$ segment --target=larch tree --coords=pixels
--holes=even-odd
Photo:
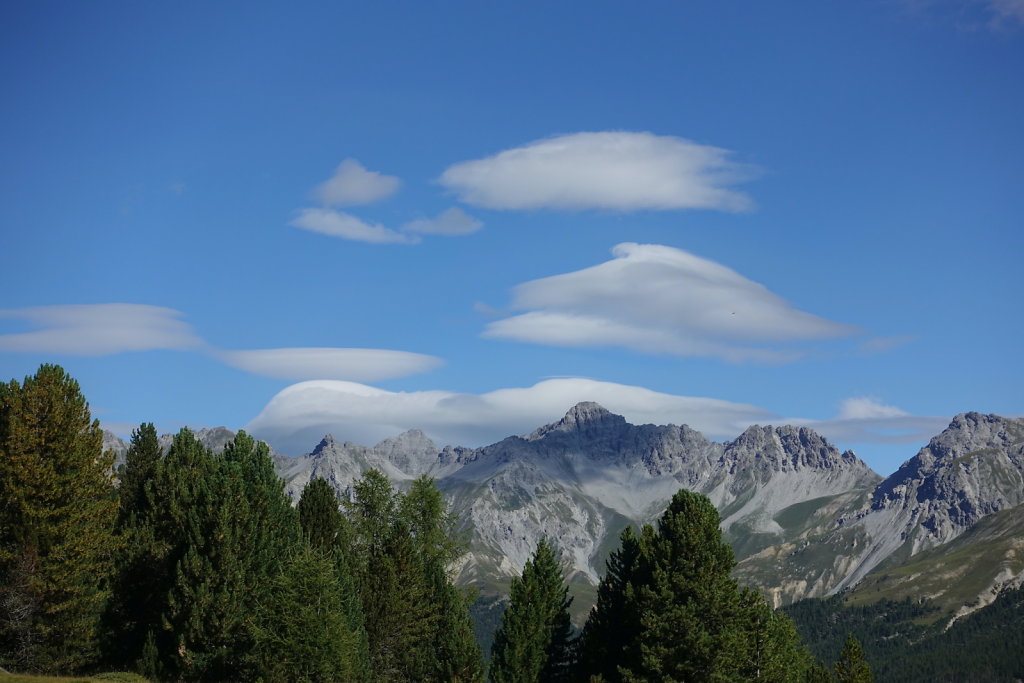
[[[81,669],[97,657],[99,621],[107,599],[115,540],[113,529],[118,509],[112,478],[112,456],[102,452],[102,432],[76,382],[58,365],[42,365],[34,376],[0,385],[0,662],[12,669],[67,672]]]
[[[839,683],[873,683],[874,677],[871,668],[867,661],[861,644],[852,634],[848,634],[838,661],[834,665],[835,676]]]
[[[450,569],[454,562],[466,552],[467,545],[456,530],[457,520],[431,477],[424,475],[415,480],[407,493],[402,496],[399,505],[399,515],[409,527],[429,600],[436,608],[429,640],[427,673],[432,680],[458,682],[482,681],[484,673],[483,657],[474,635],[472,620],[469,614],[470,596],[454,585]]]
[[[572,657],[571,624],[568,610],[571,600],[556,553],[546,538],[542,538],[530,560],[525,565],[521,576],[512,579],[509,603],[496,633],[492,650],[490,677],[496,683],[529,683],[570,680]]]

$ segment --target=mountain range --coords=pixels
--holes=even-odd
[[[846,591],[852,600],[869,601],[878,597],[928,597],[955,617],[987,604],[1002,590],[1024,583],[1024,419],[969,413],[957,415],[948,427],[886,479],[876,474],[851,451],[841,452],[810,428],[791,426],[751,426],[731,442],[713,442],[686,425],[634,425],[594,403],[579,403],[556,422],[482,448],[438,447],[421,431],[412,430],[369,447],[339,441],[327,434],[310,453],[296,458],[273,454],[276,467],[294,501],[313,477],[325,478],[341,496],[349,495],[351,484],[369,468],[381,469],[399,489],[423,473],[434,478],[464,524],[471,548],[458,568],[461,582],[477,584],[485,594],[505,592],[510,577],[518,574],[542,535],[560,550],[574,588],[585,607],[624,526],[653,522],[679,487],[706,494],[721,512],[723,532],[739,560],[735,573],[741,583],[758,586],[775,605]],[[197,432],[202,443],[219,451],[235,434],[223,427]],[[105,445],[123,455],[125,442],[108,433]]]

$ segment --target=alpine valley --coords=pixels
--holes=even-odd
[[[313,477],[324,478],[343,497],[363,471],[376,467],[401,488],[423,473],[434,478],[464,526],[471,547],[458,569],[460,582],[477,585],[483,594],[502,595],[544,535],[561,552],[575,595],[578,615],[592,605],[594,588],[623,527],[653,522],[680,487],[707,495],[721,513],[723,531],[736,552],[738,581],[760,588],[776,606],[845,591],[848,600],[869,602],[880,599],[927,598],[953,618],[987,606],[1001,592],[1024,583],[1024,419],[969,413],[957,415],[946,429],[884,480],[851,451],[841,452],[810,428],[789,426],[752,426],[730,442],[716,443],[686,426],[634,425],[594,403],[579,403],[559,421],[482,448],[439,447],[416,429],[368,447],[324,437],[309,454],[295,458],[274,454],[277,469],[294,501]],[[233,437],[230,429],[200,430],[198,439],[216,451]],[[126,444],[108,432],[106,446],[122,454]]]

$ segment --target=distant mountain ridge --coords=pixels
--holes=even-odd
[[[851,451],[841,452],[809,427],[752,425],[731,442],[713,442],[686,425],[633,425],[593,402],[574,405],[561,419],[523,436],[511,436],[483,448],[437,447],[421,430],[411,430],[369,448],[325,436],[310,453],[296,458],[273,455],[288,492],[295,500],[313,477],[325,478],[342,496],[366,469],[379,468],[400,488],[422,473],[434,477],[467,527],[471,549],[460,569],[461,579],[497,591],[519,570],[543,534],[561,551],[575,582],[593,585],[604,571],[604,560],[622,528],[655,520],[676,490],[683,487],[707,495],[721,512],[723,530],[738,555],[737,577],[761,588],[776,604],[833,594],[919,557],[941,557],[946,545],[962,553],[964,541],[952,544],[988,516],[1024,504],[1024,420],[974,413],[962,414],[890,477],[882,479]],[[1003,586],[1019,585],[1024,575],[1024,556],[1016,565],[1012,549],[1004,551],[1011,557],[963,598],[980,600]],[[218,450],[234,435],[229,429],[217,428],[196,433],[202,442]],[[1000,540],[1006,538],[1006,527],[1023,516],[1002,517]],[[1009,540],[998,547],[1017,548]]]

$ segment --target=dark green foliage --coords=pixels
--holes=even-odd
[[[144,423],[133,431],[124,464],[119,468],[119,482],[118,493],[120,504],[118,523],[119,530],[129,526],[133,517],[138,518],[145,514],[149,507],[146,490],[153,478],[162,455],[155,427],[152,423]]]
[[[416,479],[407,495],[396,493],[382,473],[371,469],[353,487],[353,499],[344,503],[347,516],[342,553],[358,587],[369,652],[370,667],[376,680],[478,681],[482,679],[482,659],[472,633],[467,600],[453,585],[447,568],[466,550],[454,531],[454,519],[431,478]]]
[[[113,530],[118,508],[111,475],[112,457],[102,453],[102,436],[98,422],[93,421],[77,382],[57,365],[42,365],[34,376],[0,385],[0,664],[9,668],[47,672],[80,670],[97,657],[99,619],[108,596],[107,582],[111,572],[111,556],[116,547]]]
[[[439,616],[433,638],[433,649],[435,660],[433,676],[436,681],[475,682],[484,680],[484,662],[481,650],[477,643],[469,608],[474,599],[474,593],[461,590],[454,586],[446,575],[435,568],[432,593],[439,598]]]
[[[367,680],[362,634],[353,631],[345,616],[345,597],[335,575],[335,565],[333,555],[301,543],[271,582],[266,600],[257,605],[253,616],[255,645],[250,656],[250,668],[268,682],[350,682]]]
[[[111,601],[104,619],[105,627],[104,647],[106,660],[115,667],[132,666],[141,658],[147,635],[160,625],[150,606],[160,598],[160,572],[155,572],[152,563],[157,544],[153,527],[146,522],[150,518],[149,492],[162,456],[154,424],[146,423],[133,431],[125,462],[120,469],[118,493],[120,504],[117,527],[122,549],[116,554]]]
[[[873,683],[874,678],[870,667],[866,661],[863,649],[860,643],[852,634],[848,634],[846,641],[838,659],[834,666],[835,675],[838,683]]]
[[[731,549],[721,538],[718,513],[705,496],[686,491],[679,491],[659,521],[657,533],[645,537],[635,581],[626,591],[627,609],[639,614],[640,628],[637,639],[639,663],[622,669],[624,681],[678,680],[695,681],[712,680],[735,670],[734,650],[729,647],[733,629],[740,613],[739,590],[729,575],[735,563]]]
[[[747,588],[740,593],[740,610],[732,638],[732,651],[741,679],[755,681],[785,681],[800,680],[802,676],[810,676],[815,662],[802,644],[793,622],[782,612],[773,610],[757,591]]]
[[[343,519],[338,500],[333,489],[327,481],[319,477],[311,480],[303,490],[297,508],[301,527],[305,536],[314,548],[325,551],[333,550],[338,543]]]
[[[192,680],[222,680],[239,676],[254,645],[250,619],[256,605],[267,599],[282,560],[290,555],[300,537],[296,516],[283,492],[283,482],[275,475],[267,448],[241,431],[220,457],[201,446],[190,431],[184,428],[175,438],[168,456],[159,464],[149,498],[150,510],[148,521],[157,542],[151,552],[152,565],[161,578],[158,595],[144,621],[155,620],[159,625],[154,634],[158,665],[167,675]]]
[[[946,631],[946,619],[936,620],[936,609],[926,602],[884,600],[873,604],[858,606],[845,605],[840,598],[802,601],[786,608],[811,647],[823,661],[836,661],[848,631],[862,643],[865,658],[879,681],[949,681],[1006,682],[1024,679],[1024,588],[1001,594],[993,603],[964,618],[959,619]],[[918,621],[936,621],[931,627],[919,625]]]
[[[568,609],[571,601],[555,551],[544,537],[524,567],[522,576],[512,580],[509,603],[502,617],[501,625],[495,635],[492,653],[490,676],[495,683],[520,683],[569,680],[571,673],[571,627]]]
[[[580,640],[576,680],[633,681],[804,680],[813,663],[787,616],[774,612],[755,591],[741,590],[730,576],[734,563],[732,551],[722,539],[718,513],[706,497],[683,490],[675,495],[656,528],[645,526],[638,538],[629,528],[622,533],[620,548],[609,558],[608,571],[598,590],[598,603],[589,618]]]
[[[588,682],[592,676],[599,676],[608,683],[621,681],[618,666],[634,664],[626,661],[626,646],[634,641],[639,631],[639,615],[626,609],[626,588],[634,579],[640,556],[640,542],[631,526],[626,528],[620,535],[620,547],[612,552],[607,562],[605,575],[599,585],[596,604],[588,619],[577,644],[577,679]]]
[[[848,633],[854,634],[863,645],[870,661],[886,660],[903,657],[903,647],[925,637],[929,629],[918,622],[935,619],[936,610],[930,603],[907,600],[901,601],[883,600],[872,605],[858,606],[845,605],[840,596],[825,600],[809,599],[782,608],[795,622],[801,636],[813,655],[821,662],[833,662],[838,658]]]

